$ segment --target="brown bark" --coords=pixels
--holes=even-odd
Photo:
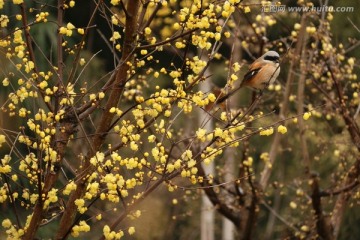
[[[321,199],[321,192],[320,192],[318,180],[319,180],[317,176],[312,176],[312,180],[311,184],[312,190],[312,194],[311,196],[313,209],[315,210],[316,225],[317,233],[321,238],[327,240],[331,240],[335,239],[332,233],[330,224],[329,223],[328,219],[324,216],[322,208]]]
[[[77,208],[75,204],[75,200],[80,198],[84,195],[86,188],[87,175],[94,170],[94,166],[91,165],[89,160],[93,157],[100,148],[104,141],[107,135],[113,119],[114,114],[109,111],[112,107],[116,107],[118,103],[125,84],[128,77],[128,71],[130,67],[127,62],[132,60],[133,54],[136,47],[137,38],[138,20],[137,22],[140,5],[140,0],[128,1],[126,13],[127,12],[126,18],[125,33],[122,55],[119,65],[117,67],[117,71],[115,81],[111,87],[111,91],[103,113],[92,141],[92,145],[87,154],[86,159],[82,167],[81,177],[77,183],[77,188],[70,196],[66,205],[66,209],[62,218],[60,224],[56,239],[63,239],[69,234],[74,223],[74,220],[77,212]]]

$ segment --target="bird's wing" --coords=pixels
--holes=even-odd
[[[249,81],[252,77],[256,75],[266,63],[261,63],[257,61],[255,61],[249,68],[248,72],[244,75],[243,82]]]
[[[255,76],[261,69],[261,67],[253,69],[252,69],[247,72],[244,76],[243,81],[244,82],[251,80],[253,76]]]

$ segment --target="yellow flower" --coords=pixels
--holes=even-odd
[[[309,232],[309,227],[307,225],[303,225],[303,227],[302,225],[300,229],[305,232]]]
[[[281,125],[279,125],[277,130],[278,130],[279,133],[285,134],[287,132],[287,128],[285,126]]]
[[[38,86],[42,89],[46,88],[48,85],[49,84],[45,81],[42,81]]]
[[[83,35],[84,33],[84,29],[82,28],[78,28],[77,30],[79,34]]]
[[[310,34],[313,34],[317,31],[315,27],[306,27],[306,32]]]
[[[353,58],[349,58],[348,61],[348,63],[352,68],[355,62],[355,59]]]
[[[7,25],[9,21],[9,20],[8,16],[4,15],[1,15],[0,18],[0,23],[1,27],[7,27]]]
[[[206,135],[206,131],[205,129],[201,129],[201,128],[197,130],[196,133],[197,138],[203,142],[206,140],[205,135]]]
[[[1,148],[2,144],[6,142],[6,140],[5,135],[0,134],[0,146]]]
[[[216,34],[215,32],[215,40],[218,41],[221,39],[221,34],[217,32]]]
[[[67,30],[65,27],[60,27],[59,32],[59,33],[64,34],[66,34]]]
[[[150,135],[148,138],[148,142],[154,142],[156,138],[154,135]]]
[[[76,189],[77,185],[72,181],[68,183],[63,191],[64,196],[65,195],[69,195],[71,192],[72,191]]]
[[[5,228],[10,228],[12,225],[11,221],[9,220],[11,219],[4,219],[2,222],[2,226]]]
[[[111,0],[111,2],[110,3],[115,6],[119,4],[120,2],[120,0]]]
[[[235,81],[239,78],[234,74],[231,75],[231,80],[234,81]]]
[[[135,227],[129,227],[128,231],[129,235],[133,235],[135,232]]]
[[[308,120],[310,117],[311,116],[311,112],[307,112],[303,114],[303,118],[304,120]]]
[[[176,42],[175,44],[176,48],[181,49],[181,48],[185,48],[186,46],[184,43],[180,42]]]
[[[34,70],[34,62],[33,61],[29,61],[25,63],[25,72],[29,73],[33,68]]]
[[[83,58],[81,58],[79,62],[80,66],[83,66],[86,62],[87,61]]]
[[[145,34],[147,35],[151,34],[152,30],[148,27],[146,27],[145,30]]]
[[[131,150],[136,151],[138,150],[138,146],[133,140],[132,142],[131,140],[130,145]]]
[[[98,96],[99,96],[99,99],[103,99],[105,97],[105,93],[104,92],[100,92]]]
[[[299,30],[301,28],[301,24],[297,23],[295,23],[294,28],[295,30]]]
[[[263,136],[269,136],[273,134],[274,130],[271,126],[270,128],[263,130],[260,131],[260,135]]]
[[[118,31],[114,31],[116,32],[113,32],[113,35],[110,39],[110,41],[114,42],[116,40],[121,38],[121,36],[119,32]]]
[[[297,204],[295,202],[291,201],[290,204],[289,204],[292,209],[296,209],[297,208]]]
[[[217,137],[221,137],[223,133],[222,129],[218,128],[217,127],[214,131],[214,136]]]
[[[276,91],[280,91],[281,90],[281,86],[282,85],[279,84],[275,85],[274,91],[275,90]]]
[[[9,173],[13,170],[12,169],[10,165],[6,165],[2,166],[0,164],[0,173],[2,174]]]
[[[243,165],[248,167],[252,166],[253,162],[253,158],[252,157],[248,157],[246,161],[245,159],[243,162]]]
[[[268,152],[264,152],[260,155],[260,159],[261,159],[266,162],[269,161],[269,153]]]
[[[18,29],[14,32],[14,37],[13,42],[16,43],[21,43],[23,42],[22,35],[22,31]]]
[[[22,4],[23,2],[23,0],[13,0],[13,3],[16,4]]]
[[[175,30],[179,30],[181,26],[180,25],[180,24],[176,22],[177,23],[174,23],[173,27]]]
[[[74,29],[75,27],[72,23],[68,22],[70,23],[67,23],[67,29],[70,30]]]
[[[236,61],[233,65],[233,68],[234,72],[238,72],[239,71],[241,67],[239,63],[237,62]]]
[[[245,124],[242,123],[236,127],[237,132],[238,131],[242,131],[245,127]]]

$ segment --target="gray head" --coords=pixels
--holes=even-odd
[[[276,63],[280,63],[279,62],[280,55],[275,51],[269,51],[267,52],[263,55],[260,57],[264,60],[269,61]]]

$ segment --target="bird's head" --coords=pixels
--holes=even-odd
[[[263,55],[262,55],[261,59],[265,60],[263,61],[268,61],[276,63],[279,63],[280,55],[275,51],[269,51],[267,52]]]

